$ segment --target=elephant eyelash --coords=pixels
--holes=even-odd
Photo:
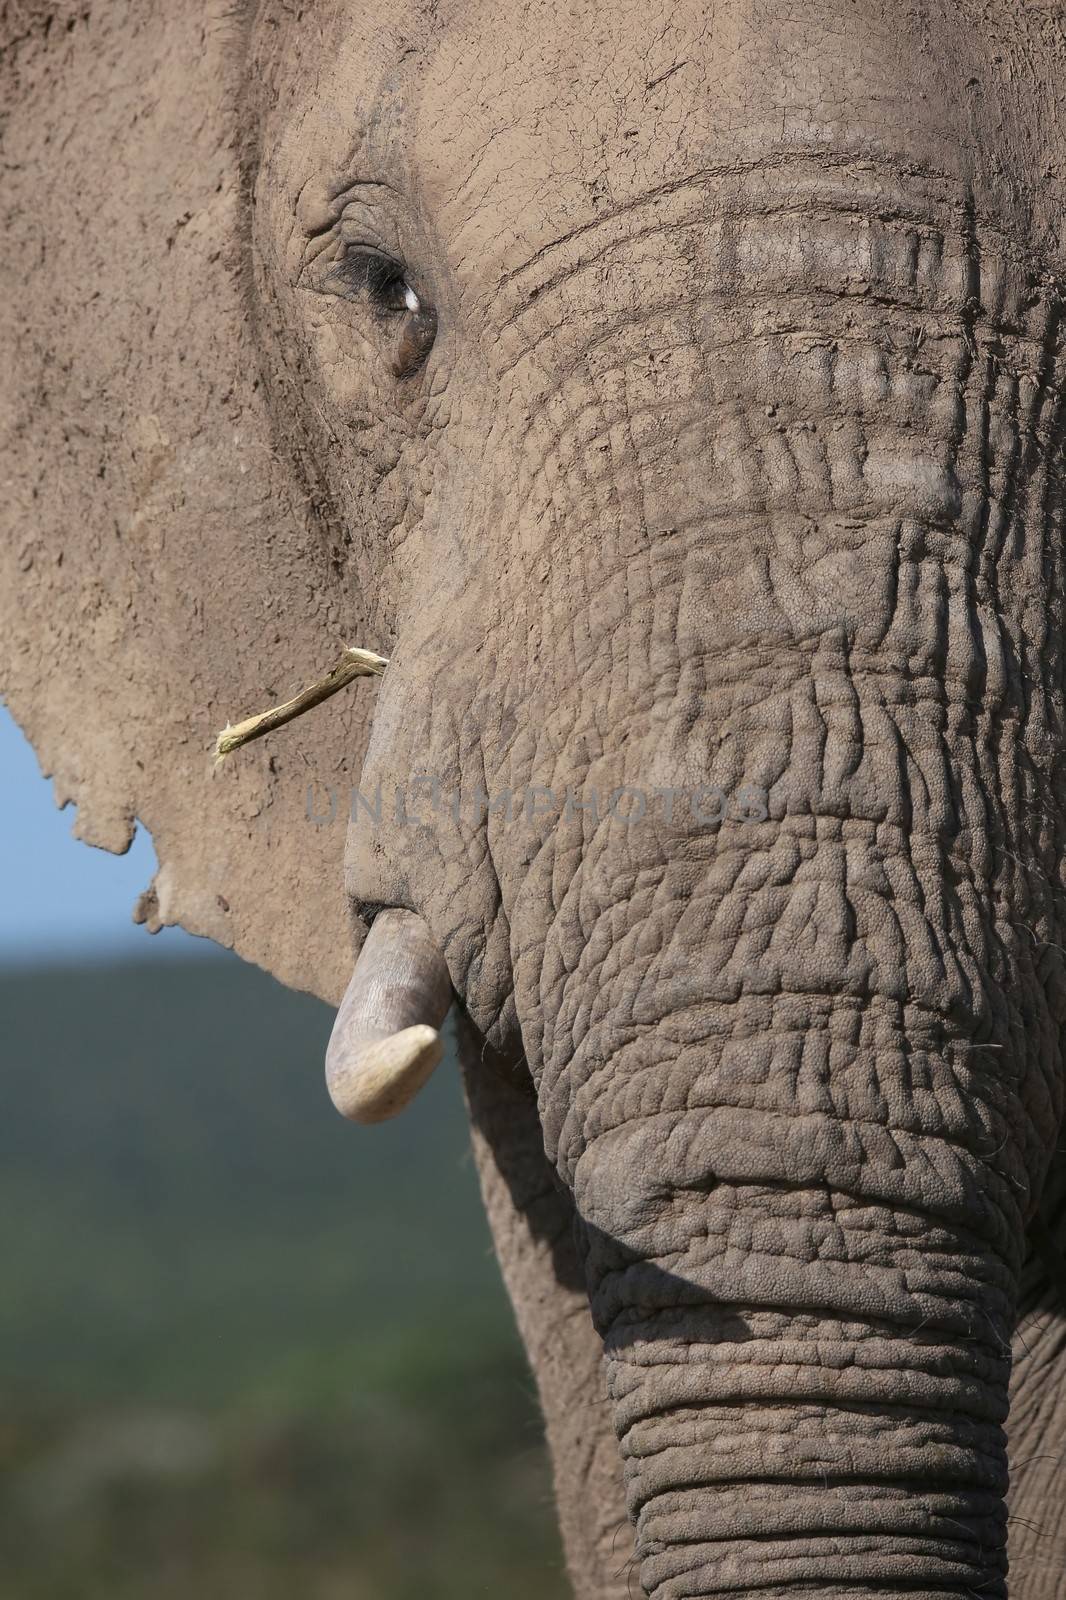
[[[403,265],[374,248],[347,248],[333,268],[330,277],[334,285],[349,296],[367,296],[377,312],[385,315],[416,314],[422,311],[421,299],[408,282]]]

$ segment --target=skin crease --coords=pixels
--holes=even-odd
[[[461,795],[459,814],[421,804],[425,825],[352,826],[344,875],[355,927],[381,905],[425,917],[463,1003],[463,1059],[480,1173],[502,1266],[540,1387],[573,1586],[580,1595],[815,1597],[1005,1595],[1007,1382],[1012,1385],[1011,1596],[1047,1600],[1062,1588],[1062,1320],[1056,1290],[1025,1236],[1038,1201],[1059,1231],[1066,1207],[1054,1150],[1062,1117],[1062,368],[1062,26],[1047,6],[730,3],[373,9],[322,3],[301,16],[269,6],[215,34],[130,24],[133,49],[200,63],[196,90],[170,90],[193,149],[156,189],[132,156],[131,203],[196,189],[205,151],[239,153],[244,185],[210,228],[211,183],[176,234],[179,263],[145,304],[178,306],[170,338],[133,362],[132,466],[81,465],[93,514],[80,572],[105,573],[85,644],[88,666],[120,655],[150,705],[151,590],[183,595],[212,561],[231,560],[232,615],[162,612],[200,684],[168,714],[173,746],[221,696],[266,701],[256,659],[284,681],[319,624],[390,656],[364,758],[358,717],[308,733],[306,764],[343,745],[364,793],[410,791],[419,772]],[[164,915],[231,941],[298,982],[328,941],[307,922],[278,932],[269,907],[309,902],[327,856],[295,864],[280,782],[265,753],[206,794],[204,764],[182,757],[167,791],[119,768],[130,728],[88,735],[41,685],[46,619],[72,600],[45,541],[22,575],[4,683],[48,758],[93,773],[100,816],[144,814],[160,848]],[[123,62],[121,28],[56,43],[42,25],[13,51],[28,164],[65,196],[62,162],[33,131],[67,75],[77,107]],[[661,800],[630,824],[583,809],[511,818],[477,800],[538,785],[579,797],[701,785],[765,793],[767,816],[708,825]],[[413,370],[411,328],[331,289],[327,271],[342,241],[397,256],[437,335]],[[271,448],[194,456],[183,429],[200,390],[158,376],[183,340],[209,406],[240,403],[244,438],[266,426]],[[144,279],[108,242],[105,222],[85,202],[85,284]],[[113,539],[105,507],[133,499],[166,534],[142,570],[131,524]],[[205,296],[212,231],[232,242],[227,283]],[[41,331],[22,342],[28,396],[44,388]],[[22,507],[64,549],[65,525],[44,484],[45,508]],[[60,286],[58,320],[73,329],[82,305]],[[165,115],[165,75],[140,113]],[[255,517],[228,526],[254,489]]]

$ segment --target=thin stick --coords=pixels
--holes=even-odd
[[[216,762],[220,762],[237,749],[273,731],[325,701],[360,676],[382,676],[389,660],[367,650],[352,646],[346,650],[337,665],[324,677],[318,680],[291,699],[262,713],[248,718],[235,725],[227,725],[218,735],[215,746]]]

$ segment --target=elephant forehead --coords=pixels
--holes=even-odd
[[[414,128],[419,175],[460,260],[508,275],[547,247],[625,206],[700,175],[733,171],[778,155],[833,154],[937,174],[976,190],[982,204],[982,132],[1021,167],[1032,158],[1033,129],[1054,124],[1053,105],[1042,108],[1033,72],[1004,71],[995,24],[973,25],[965,6],[925,6],[921,27],[902,20],[898,7],[878,0],[829,0],[801,7],[775,0],[719,0],[718,4],[682,3],[663,11],[634,0],[611,5],[537,0],[522,9],[459,3],[443,8],[444,30],[426,59]],[[1022,130],[1004,146],[1004,123]]]

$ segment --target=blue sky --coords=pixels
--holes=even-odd
[[[93,960],[135,955],[176,956],[215,948],[176,929],[166,929],[153,938],[131,920],[133,906],[155,870],[156,860],[149,834],[140,827],[129,852],[120,858],[71,838],[75,809],[57,810],[51,782],[43,779],[34,753],[8,711],[0,703],[0,964],[5,966],[71,959]]]

